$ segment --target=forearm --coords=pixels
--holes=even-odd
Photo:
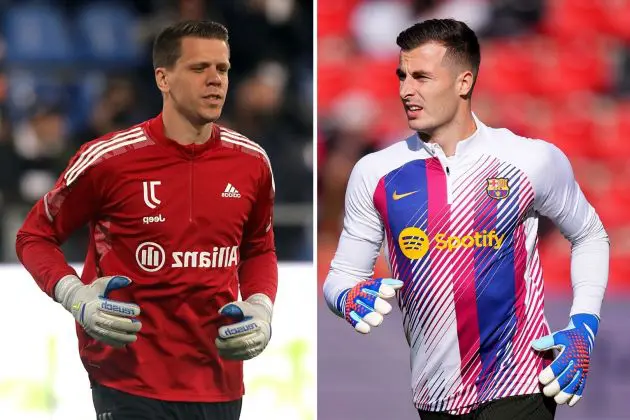
[[[35,280],[39,287],[50,296],[55,299],[55,287],[60,279],[68,275],[77,275],[76,271],[68,264],[59,245],[48,239],[32,234],[21,231],[18,234],[16,244],[16,252],[19,260],[29,272]]]
[[[608,236],[601,223],[597,217],[586,236],[572,243],[571,266],[571,274],[573,290],[573,303],[570,315],[585,313],[599,315],[607,284],[609,267],[609,241]]]
[[[273,303],[276,295],[278,282],[278,266],[276,253],[273,249],[253,256],[242,259],[239,269],[239,283],[243,300],[245,300],[257,293],[265,294]]]
[[[337,309],[337,302],[341,294],[346,290],[353,287],[358,283],[372,278],[374,273],[373,269],[380,249],[380,243],[372,242],[356,238],[344,231],[341,236],[336,254],[331,264],[330,270],[323,287],[324,295],[328,307],[339,316],[343,316]]]

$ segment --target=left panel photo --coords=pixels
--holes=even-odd
[[[314,420],[316,400],[316,284],[313,253],[313,2],[183,1],[131,1],[92,1],[2,2],[0,69],[0,275],[5,281],[0,306],[4,339],[0,354],[0,418],[18,420],[53,419],[76,420],[184,419],[243,420],[274,418]]]

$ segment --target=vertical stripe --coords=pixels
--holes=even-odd
[[[478,313],[484,314],[478,318],[480,335],[480,355],[482,367],[478,382],[481,399],[487,398],[487,393],[494,391],[495,375],[501,370],[501,364],[505,357],[516,330],[515,305],[516,301],[514,247],[514,225],[511,220],[505,221],[504,218],[516,218],[511,209],[518,206],[517,198],[519,193],[512,179],[509,179],[511,190],[508,198],[498,200],[483,195],[475,212],[475,231],[489,234],[488,241],[494,242],[494,246],[478,248],[475,253],[475,270]],[[497,249],[499,238],[503,238],[500,248]],[[504,175],[497,172],[495,177]],[[501,216],[497,215],[501,206]]]

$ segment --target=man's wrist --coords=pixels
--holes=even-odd
[[[55,301],[61,304],[64,308],[70,312],[72,312],[72,305],[76,294],[79,289],[83,284],[77,276],[73,275],[66,275],[58,281],[55,286],[54,293]]]
[[[266,295],[262,293],[256,293],[247,298],[246,302],[256,306],[260,307],[265,315],[266,315],[265,320],[270,323],[273,315],[273,304],[270,298]]]

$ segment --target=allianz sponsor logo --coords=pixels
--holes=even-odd
[[[170,268],[220,268],[237,266],[239,262],[239,253],[238,246],[226,246],[222,247],[216,246],[210,250],[204,251],[174,251],[170,253],[170,259],[167,261],[167,253],[162,246],[154,242],[144,242],[139,244],[136,250],[136,260],[139,267],[148,272],[155,272],[159,270],[168,262]]]

